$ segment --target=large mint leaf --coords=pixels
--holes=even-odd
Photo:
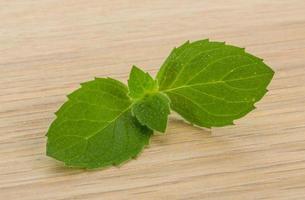
[[[131,100],[127,95],[128,91],[126,86],[118,81],[108,78],[96,78],[95,80],[82,84],[82,87],[68,96],[69,100],[56,113],[57,117],[51,125],[47,135],[48,136],[47,147],[47,155],[62,161],[68,166],[87,168],[95,168],[121,164],[121,163],[137,156],[144,146],[148,144],[152,131],[141,125],[131,113]]]
[[[194,124],[205,127],[222,126],[233,124],[233,120],[240,118],[255,108],[254,103],[260,100],[266,92],[266,88],[273,76],[274,72],[260,59],[245,52],[244,49],[236,47],[219,42],[211,42],[207,40],[188,42],[173,50],[162,66],[157,76],[160,90],[167,94],[171,101],[171,108],[177,112],[188,121]]]
[[[169,99],[165,94],[159,93],[153,93],[147,95],[141,99],[137,101],[136,101],[132,107],[132,111],[141,124],[145,125],[151,129],[154,130],[161,132],[165,132],[167,126],[168,116],[170,112]]]

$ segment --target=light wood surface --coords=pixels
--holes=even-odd
[[[195,0],[53,0],[0,0],[0,186],[0,200],[26,200],[49,199],[55,200],[72,199],[82,200],[89,199],[201,199],[233,200],[264,199],[305,199],[305,0],[252,0],[205,1]],[[119,168],[113,167],[103,170],[86,171],[66,168],[60,163],[45,155],[46,139],[44,135],[55,116],[53,114],[66,99],[65,95],[78,88],[80,83],[91,79],[96,76],[110,76],[126,82],[131,65],[135,64],[155,75],[160,66],[172,48],[187,40],[196,40],[205,38],[227,42],[246,48],[250,52],[264,59],[276,72],[268,93],[257,105],[257,109],[242,119],[237,121],[235,126],[203,130],[184,123],[176,117],[172,115],[166,136],[154,136],[149,147],[135,160],[131,161]]]

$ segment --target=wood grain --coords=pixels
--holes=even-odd
[[[195,0],[90,0],[0,0],[0,191],[0,199],[19,199],[26,200],[49,199],[55,200],[74,199],[218,199],[224,200],[267,199],[305,199],[305,11],[305,0],[230,0],[226,1],[210,0],[203,1]],[[207,130],[203,130],[184,123],[173,114],[166,136],[154,136],[150,145],[139,158],[128,163],[119,168],[113,167],[103,170],[86,171],[69,169],[45,155],[46,133],[49,125],[54,118],[54,113],[66,99],[65,95],[79,87],[79,83],[89,80],[96,76],[110,76],[126,82],[131,65],[136,64],[154,75],[172,48],[187,40],[195,40],[204,38],[223,41],[247,48],[248,51],[264,59],[276,72],[275,77],[269,88],[269,93],[257,105],[257,109],[242,119],[237,121],[235,126]]]

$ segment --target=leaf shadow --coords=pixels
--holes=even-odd
[[[196,148],[204,149],[206,151],[211,151],[216,148],[220,151],[227,149],[231,149],[235,144],[232,144],[232,140],[228,138],[224,132],[220,132],[215,128],[211,129],[195,126],[191,124],[175,114],[171,115],[165,135],[155,135],[152,137],[151,146],[153,149],[154,147],[161,148],[166,148],[166,146],[179,147],[183,146],[185,151],[193,152],[191,148],[197,147]]]

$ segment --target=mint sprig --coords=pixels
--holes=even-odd
[[[153,131],[165,132],[171,108],[192,124],[208,128],[229,125],[255,108],[254,104],[262,98],[267,91],[266,88],[272,79],[274,72],[260,59],[245,52],[244,49],[218,42],[211,42],[207,40],[192,42],[187,42],[173,50],[160,69],[155,80],[149,74],[134,66],[131,71],[128,83],[128,89],[122,82],[109,78],[100,78],[81,84],[81,88],[68,95],[68,100],[56,113],[57,118],[52,123],[47,134],[47,155],[64,162],[66,166],[85,168],[97,168],[120,164],[137,156],[148,143]]]

